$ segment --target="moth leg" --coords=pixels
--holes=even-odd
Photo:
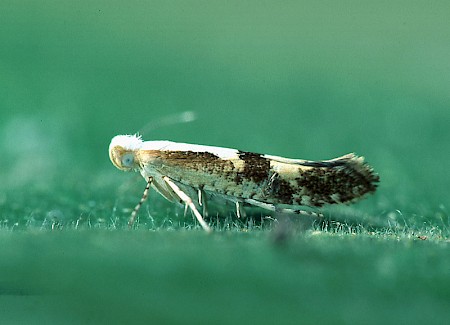
[[[275,208],[275,211],[282,213],[286,213],[302,215],[306,216],[319,218],[323,218],[323,215],[324,214],[311,211],[302,210],[300,209],[282,208]]]
[[[207,202],[204,190],[201,188],[199,188],[198,191],[198,201],[199,205],[203,208],[202,212],[203,216],[207,217],[208,215],[207,206]]]
[[[144,191],[140,201],[139,202],[135,207],[132,212],[129,220],[128,223],[129,228],[131,228],[132,227],[134,223],[138,212],[142,205],[145,201],[147,199],[151,184],[152,184],[153,178],[154,177],[149,176],[147,182],[147,184]]]
[[[243,205],[244,201],[238,200],[235,201],[235,202],[237,217],[240,218],[244,217],[245,219],[246,215],[244,208],[243,210]]]
[[[236,211],[238,219],[239,218],[241,218],[240,208],[240,204],[239,201],[236,201],[235,203],[236,207]]]
[[[259,207],[270,211],[274,211],[275,213],[276,209],[275,206],[271,204],[266,203],[251,199],[245,199],[245,203],[247,203],[251,205]]]
[[[286,210],[291,210],[291,213],[303,215],[311,217],[319,218],[323,218],[325,216],[322,213],[318,212],[308,211],[296,209],[288,209]]]
[[[246,199],[245,202],[252,205],[263,208],[267,210],[282,213],[287,213],[303,215],[311,217],[317,217],[322,218],[324,214],[314,212],[312,211],[307,211],[299,209],[289,208],[281,208],[274,206],[274,205],[262,202],[251,199]]]
[[[185,204],[184,212],[183,216],[186,217],[187,213],[188,206],[189,205]]]
[[[191,198],[178,187],[169,177],[165,176],[164,175],[163,179],[178,196],[191,210],[194,214],[197,219],[204,230],[211,233],[211,229],[208,225],[204,220],[202,216],[197,209]]]

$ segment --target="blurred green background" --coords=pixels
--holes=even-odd
[[[439,323],[450,316],[450,263],[448,254],[450,130],[450,5],[445,1],[411,2],[315,1],[1,1],[0,10],[0,190],[0,317],[11,323],[32,322],[42,319],[59,323],[143,321],[148,322],[273,322],[394,323],[401,321]],[[228,147],[295,158],[328,159],[353,151],[365,156],[382,178],[377,194],[355,205],[338,209],[330,214],[332,232],[309,230],[297,233],[281,248],[272,243],[271,226],[253,228],[244,222],[211,236],[187,229],[196,224],[179,209],[153,193],[142,210],[139,231],[124,231],[129,211],[138,201],[146,184],[137,176],[116,171],[108,159],[108,143],[115,134],[132,134],[151,124],[158,127],[143,133],[145,140],[163,139]],[[171,125],[162,122],[188,110],[198,116],[194,122]],[[362,234],[349,227],[335,228],[347,222],[361,226]],[[420,241],[416,236],[427,236],[427,241]]]

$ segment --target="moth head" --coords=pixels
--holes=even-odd
[[[119,135],[114,137],[111,141],[109,148],[109,153],[110,159],[114,166],[116,166],[118,169],[126,171],[135,170],[139,168],[139,162],[136,158],[136,154],[141,147],[143,142],[140,136],[134,135]]]

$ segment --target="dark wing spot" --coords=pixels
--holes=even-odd
[[[238,151],[239,158],[244,161],[244,170],[237,175],[235,179],[239,185],[244,179],[252,181],[256,183],[260,183],[268,180],[269,173],[270,169],[270,160],[263,157],[259,154],[248,152]]]
[[[225,172],[228,172],[234,168],[234,167],[231,161],[221,159],[220,157],[211,153],[207,152],[179,151],[161,151],[160,156],[164,163],[170,165],[183,167],[183,168],[211,173],[217,173],[221,174]]]
[[[272,172],[269,182],[267,186],[266,195],[270,197],[273,197],[279,200],[279,203],[286,204],[293,204],[293,195],[296,193],[297,189],[292,188],[292,186],[285,180],[280,177],[278,173]]]
[[[163,155],[165,159],[172,159],[177,160],[177,159],[193,161],[200,161],[198,160],[205,161],[210,161],[220,159],[219,157],[211,153],[207,152],[203,152],[183,151],[161,151],[161,155]]]
[[[375,190],[379,179],[366,164],[362,164],[355,165],[356,163],[347,161],[343,164],[339,164],[331,167],[316,167],[305,171],[299,169],[300,176],[296,178],[298,186],[303,189],[305,195],[310,197],[311,205],[319,207],[327,203],[341,203],[349,202]],[[334,195],[338,196],[340,202],[337,202],[331,197]]]

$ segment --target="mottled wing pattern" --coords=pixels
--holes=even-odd
[[[293,205],[297,205],[319,207],[325,204],[346,203],[352,202],[361,198],[365,195],[375,191],[380,177],[374,173],[372,168],[364,162],[364,158],[349,154],[332,160],[324,161],[303,161],[296,163],[285,163],[274,160],[271,161],[271,181],[267,189],[274,198],[277,198],[279,203]]]
[[[241,200],[251,200],[276,205],[285,205],[319,207],[326,204],[345,203],[352,202],[376,190],[379,179],[370,166],[364,162],[364,158],[349,154],[335,159],[324,161],[312,161],[292,159],[241,151],[236,151],[234,156],[224,159],[212,152],[202,151],[186,151],[140,150],[138,160],[147,162],[142,167],[141,173],[145,176],[150,176],[166,175],[185,188],[190,187],[196,190],[201,189],[207,193],[220,195],[232,201]]]

